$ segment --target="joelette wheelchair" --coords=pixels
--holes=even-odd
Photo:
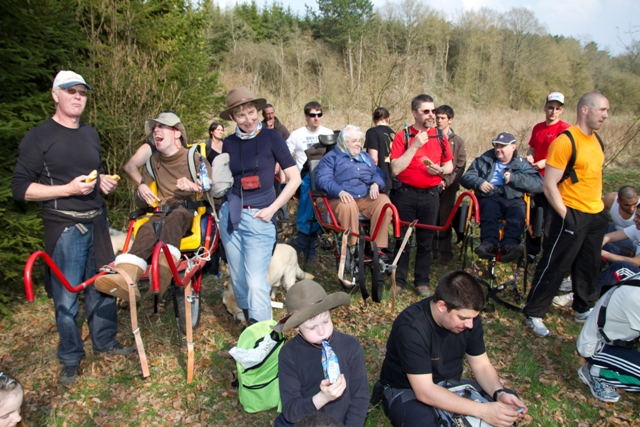
[[[172,293],[179,338],[183,332],[186,336],[187,356],[187,382],[192,382],[194,366],[193,330],[198,327],[201,312],[200,295],[203,267],[218,247],[219,241],[215,209],[205,200],[196,200],[187,207],[196,211],[190,231],[181,241],[180,247],[181,257],[179,262],[175,262],[166,244],[160,241],[155,245],[150,263],[139,282],[151,282],[151,288],[154,294],[154,312],[158,313],[158,307],[160,288],[159,259],[165,257],[171,271],[172,284],[166,294]],[[76,293],[93,284],[97,278],[119,270],[112,264],[102,267],[99,273],[85,282],[76,285],[70,284],[48,254],[42,251],[37,251],[30,256],[25,265],[24,280],[27,300],[31,303],[34,299],[32,270],[37,259],[42,258],[52,272],[69,292]],[[129,303],[132,329],[139,355],[143,377],[150,375],[143,343],[138,325],[135,291],[139,283],[133,283],[128,278]],[[154,214],[163,211],[163,207],[140,209],[130,214],[127,235],[122,252],[127,252],[130,243],[141,226]],[[153,183],[149,188],[156,189]]]

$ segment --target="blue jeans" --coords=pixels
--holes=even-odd
[[[76,286],[97,274],[94,258],[92,224],[84,224],[88,230],[84,235],[74,226],[67,228],[60,236],[55,247],[52,258],[70,284]],[[52,273],[51,281],[57,328],[60,340],[57,356],[63,366],[77,366],[84,355],[83,344],[77,321],[78,305],[78,294],[69,292]],[[117,319],[115,298],[100,292],[92,285],[84,289],[85,309],[94,352],[100,352],[108,350],[116,345],[115,335],[117,331]]]
[[[259,321],[270,320],[272,316],[270,293],[270,286],[266,278],[276,239],[276,230],[273,223],[253,218],[258,209],[243,209],[239,228],[231,233],[228,233],[229,210],[227,201],[220,208],[220,233],[226,255],[235,296],[239,308],[249,310],[249,317]]]

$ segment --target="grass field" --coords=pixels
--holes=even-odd
[[[242,329],[225,310],[220,299],[226,278],[223,273],[222,278],[206,277],[202,293],[203,311],[200,328],[195,333],[196,366],[194,382],[186,384],[186,352],[176,333],[172,304],[161,307],[159,316],[153,314],[151,297],[145,297],[139,310],[139,321],[152,376],[142,380],[137,358],[97,356],[92,354],[86,321],[81,324],[87,355],[82,361],[83,374],[71,389],[67,389],[57,385],[59,366],[55,355],[58,343],[52,305],[39,285],[35,303],[27,304],[22,295],[15,295],[16,304],[13,317],[1,319],[0,367],[14,373],[23,383],[26,393],[23,409],[25,419],[30,426],[178,426],[268,426],[276,415],[275,410],[254,414],[245,413],[237,399],[237,392],[231,385],[236,375],[234,361],[227,355]],[[624,393],[620,402],[611,405],[595,400],[575,372],[583,362],[575,350],[575,341],[580,329],[570,309],[551,308],[547,321],[553,335],[544,339],[538,338],[522,323],[522,316],[498,307],[494,313],[482,313],[489,355],[506,386],[517,390],[529,407],[529,413],[521,425],[544,426],[640,426],[640,396]],[[396,310],[392,312],[388,290],[381,304],[363,303],[359,293],[353,293],[351,307],[334,310],[333,316],[336,329],[356,336],[364,349],[370,386],[377,380],[385,352],[385,344],[393,321],[398,312],[419,299],[408,289],[398,300]],[[341,290],[336,278],[335,262],[332,253],[320,250],[317,266],[309,270],[330,293]],[[638,176],[634,156],[628,156],[623,167],[611,166],[606,172],[605,192],[616,190],[622,183],[637,183]],[[119,310],[119,340],[133,346],[128,311]],[[368,415],[366,426],[390,426],[381,409],[375,407]],[[461,262],[457,259],[446,267],[433,263],[432,284],[445,272],[459,268]],[[497,279],[504,282],[509,276],[509,269],[500,268]],[[285,310],[274,310],[274,318],[280,318]]]

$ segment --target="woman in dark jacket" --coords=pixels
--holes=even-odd
[[[386,188],[386,175],[381,169],[377,167],[369,155],[361,149],[365,137],[358,126],[348,125],[341,131],[334,149],[322,158],[316,169],[315,182],[318,189],[328,193],[330,205],[342,227],[357,231],[359,213],[371,220],[370,232],[373,233],[376,224],[381,214],[383,206],[391,203],[387,195],[379,193]],[[392,218],[392,212],[387,210],[383,219],[380,230],[375,242],[380,250],[388,247],[388,228]],[[349,244],[353,246],[358,240],[354,237],[350,237]]]

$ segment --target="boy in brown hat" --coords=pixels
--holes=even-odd
[[[279,385],[282,404],[282,412],[275,420],[274,427],[293,426],[307,415],[319,412],[324,412],[338,419],[347,427],[363,427],[368,407],[368,384],[363,352],[357,340],[353,337],[334,330],[329,310],[351,303],[349,296],[341,291],[328,296],[320,284],[310,280],[304,280],[293,285],[287,293],[286,302],[287,314],[273,329],[280,333],[294,328],[299,333],[284,345],[279,354]],[[322,344],[325,340],[330,344],[338,359],[341,374],[332,385],[325,377],[321,363],[322,353]]]

